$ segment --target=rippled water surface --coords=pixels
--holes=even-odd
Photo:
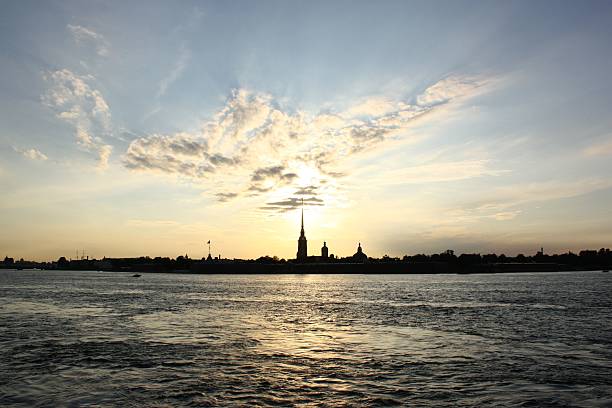
[[[0,270],[0,405],[5,406],[183,406],[392,406],[612,406],[612,275],[598,272],[582,273],[480,275],[299,275],[225,276],[144,274],[139,279],[123,273]]]

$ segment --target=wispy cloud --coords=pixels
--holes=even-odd
[[[43,153],[37,149],[36,148],[24,149],[13,147],[13,148],[16,152],[29,159],[32,160],[44,161],[48,159],[48,157]]]
[[[487,176],[497,176],[506,172],[502,170],[491,169],[487,159],[469,159],[465,160],[444,162],[437,161],[409,166],[399,169],[380,172],[375,172],[375,176],[368,176],[367,181],[378,186],[386,185],[407,184],[433,183],[455,181]],[[364,169],[355,177],[361,177],[369,172],[374,173],[370,167]]]
[[[66,27],[69,31],[77,44],[85,44],[93,46],[95,49],[97,54],[101,56],[108,56],[110,51],[110,45],[104,36],[92,30],[92,29],[77,25],[68,24]]]
[[[573,198],[606,189],[612,188],[612,180],[588,178],[571,181],[557,180],[533,183],[515,183],[498,186],[498,182],[487,187],[482,191],[470,191],[465,195],[473,197],[476,193],[477,200],[470,201],[462,192],[452,196],[444,189],[444,198],[431,200],[428,192],[424,195],[415,195],[412,206],[399,206],[388,211],[396,211],[405,219],[409,219],[414,230],[426,234],[426,239],[439,238],[446,239],[460,235],[465,238],[473,236],[474,232],[482,229],[474,224],[487,223],[490,228],[496,229],[490,223],[505,223],[504,228],[513,228],[517,226],[525,226],[525,222],[532,222],[534,218],[530,211],[543,203]],[[514,221],[524,216],[526,221]],[[558,218],[554,225],[560,225]]]
[[[168,89],[174,82],[178,80],[187,66],[191,58],[191,53],[189,49],[184,46],[182,46],[180,50],[179,55],[172,68],[168,75],[160,81],[158,90],[156,94],[156,98],[160,98],[166,93]]]
[[[377,96],[379,97],[372,97],[361,101],[348,109],[344,114],[348,117],[362,116],[371,117],[376,117],[385,115],[398,109],[398,101],[395,101],[389,98]]]
[[[494,195],[509,205],[518,205],[526,202],[543,201],[575,197],[596,191],[612,187],[612,180],[593,178],[570,181],[563,181],[553,180],[545,182],[537,182],[498,187],[494,191]]]
[[[584,149],[583,153],[587,156],[605,156],[612,155],[612,140],[607,140],[590,146]]]
[[[612,188],[612,180],[596,179],[595,178],[570,181],[564,181],[554,180],[542,182],[514,184],[492,188],[489,192],[485,193],[482,199],[476,202],[466,203],[462,208],[456,209],[457,213],[453,218],[457,220],[484,218],[490,218],[503,221],[515,218],[522,213],[522,207],[530,203],[544,202],[570,198],[592,193],[596,191]]]
[[[161,111],[162,107],[161,100],[171,86],[180,78],[187,67],[192,56],[191,52],[184,44],[180,49],[178,57],[168,74],[159,82],[152,108],[144,115],[143,119],[147,119]]]
[[[57,117],[73,125],[75,129],[75,136],[78,146],[86,151],[95,153],[98,157],[99,168],[106,169],[113,146],[105,144],[103,138],[110,134],[111,120],[110,110],[100,91],[91,87],[88,83],[94,79],[90,76],[80,76],[67,69],[63,69],[46,73],[44,77],[50,85],[49,90],[41,97],[42,103],[54,111]]]
[[[416,98],[417,105],[429,107],[447,103],[452,100],[467,95],[471,96],[479,90],[485,89],[487,85],[491,83],[490,79],[470,76],[459,76],[453,75],[439,81],[434,85],[429,87],[420,95]]]
[[[522,211],[520,210],[515,210],[513,211],[508,211],[498,212],[490,216],[490,217],[495,219],[499,221],[505,221],[514,219],[519,215],[520,215]]]

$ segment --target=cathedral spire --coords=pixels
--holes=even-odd
[[[302,200],[301,217],[301,236],[304,236],[304,210],[303,205],[304,205],[303,201],[303,197]]]
[[[298,261],[302,262],[306,261],[307,257],[307,240],[305,236],[304,225],[304,217],[303,198],[302,198],[301,221],[301,227],[300,236],[298,240],[298,249],[296,257]]]

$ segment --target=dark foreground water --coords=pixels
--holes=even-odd
[[[598,273],[548,274],[375,276],[345,275],[222,276],[145,274],[139,279],[123,273],[14,271],[0,270],[0,406],[9,406],[361,406],[612,406],[612,274]]]

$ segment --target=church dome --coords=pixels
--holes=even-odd
[[[360,243],[359,244],[357,250],[357,251],[352,257],[355,262],[363,262],[367,261],[368,257],[367,256],[362,250]]]

